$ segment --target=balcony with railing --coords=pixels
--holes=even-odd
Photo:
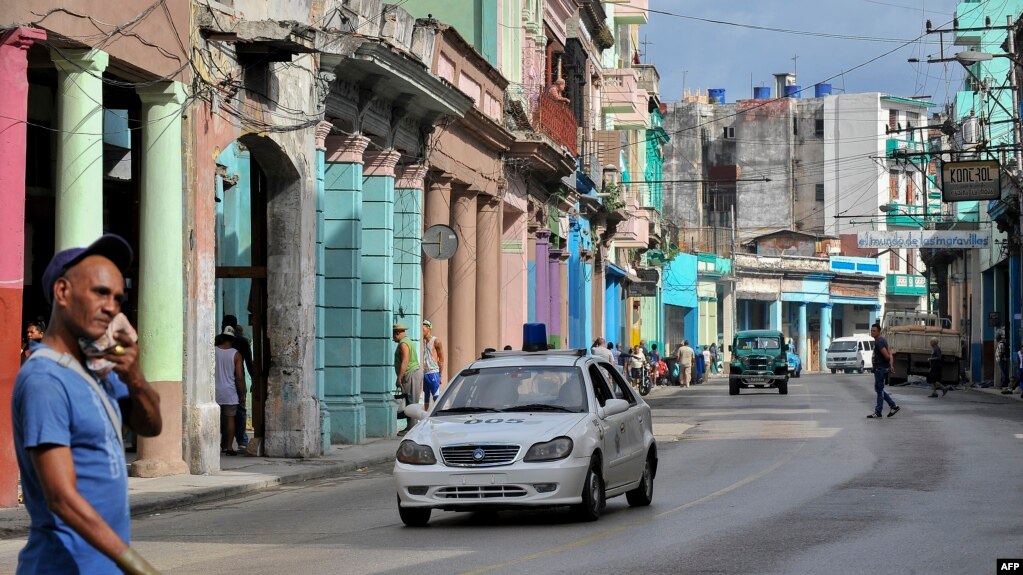
[[[647,211],[641,208],[639,197],[635,194],[626,194],[623,198],[625,205],[622,209],[626,217],[623,221],[618,224],[614,237],[615,247],[626,248],[649,248],[650,217]]]
[[[614,4],[614,17],[617,24],[647,24],[649,16],[649,0],[608,0],[608,3]]]
[[[927,295],[927,288],[926,279],[923,275],[917,274],[888,274],[886,282],[886,294],[890,296],[902,296],[921,297]]]
[[[565,147],[574,155],[578,155],[578,125],[568,103],[557,100],[546,92],[542,92],[535,110],[534,127],[556,143]]]
[[[614,126],[616,130],[644,130],[649,129],[651,125],[648,104],[648,95],[646,91],[642,89],[637,89],[636,94],[636,112],[616,114],[614,120]]]
[[[885,223],[890,226],[911,227],[924,227],[926,222],[924,206],[921,205],[890,203],[881,209],[886,212]]]
[[[900,154],[925,152],[927,149],[927,141],[906,140],[897,138],[888,138],[886,141],[886,158],[893,158]]]
[[[649,64],[642,64],[638,65],[634,65],[633,69],[638,71],[639,76],[638,83],[639,88],[647,91],[649,95],[659,98],[659,86],[660,78],[656,66]]]
[[[605,113],[625,114],[630,113],[634,114],[638,113],[637,105],[638,73],[635,69],[613,69],[604,71],[602,93],[602,108]]]

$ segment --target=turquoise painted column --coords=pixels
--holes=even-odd
[[[807,321],[807,302],[798,302],[798,345],[800,360],[802,365],[806,365],[808,356],[807,334],[808,330]]]
[[[822,372],[827,371],[826,362],[826,351],[830,345],[832,338],[832,304],[828,303],[822,305],[820,319],[820,337],[819,368]]]
[[[60,251],[72,247],[88,245],[103,233],[103,86],[101,77],[108,63],[108,53],[98,50],[60,49],[51,51],[51,57],[57,69],[57,141],[55,250]],[[180,155],[180,138],[178,144]]]
[[[320,411],[321,452],[326,455],[330,453],[331,440],[330,425],[330,414],[326,401],[325,368],[325,341],[326,307],[325,272],[326,268],[325,257],[324,229],[325,187],[326,138],[333,128],[333,123],[323,121],[318,124],[315,132],[316,152],[316,277],[315,288],[316,292],[315,329],[315,364],[316,390]]]
[[[769,303],[769,323],[770,321],[769,329],[781,331],[782,327],[782,300],[776,300]]]
[[[423,317],[421,305],[423,295],[422,282],[422,252],[424,182],[427,172],[426,165],[402,165],[396,172],[395,180],[394,229],[394,254],[393,273],[394,281],[392,309],[396,315],[395,321],[403,323],[409,328],[409,336],[419,342]],[[417,355],[423,355],[420,348]]]
[[[397,151],[364,153],[362,253],[361,363],[362,395],[366,417],[366,435],[370,437],[390,437],[397,433],[397,406],[393,399],[396,379],[393,364],[395,344],[390,336],[395,317],[392,308],[394,300],[394,277],[395,167],[400,156]],[[420,333],[415,326],[409,326],[409,336],[416,339]]]
[[[140,194],[138,306],[139,363],[148,380],[160,395],[160,411],[164,421],[161,435],[149,438],[139,438],[138,459],[131,466],[132,476],[153,477],[188,473],[189,469],[183,458],[182,440],[184,316],[184,263],[183,188],[182,109],[185,98],[184,86],[177,82],[161,82],[136,89],[141,101],[142,146]]]
[[[324,400],[329,414],[328,422],[331,443],[354,444],[366,441],[366,414],[362,396],[362,309],[363,183],[363,153],[370,139],[360,136],[326,136],[324,142],[324,173],[322,259],[323,282],[317,285],[317,322],[322,324],[322,349]]]

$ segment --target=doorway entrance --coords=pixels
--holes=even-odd
[[[233,315],[249,340],[252,351],[252,364],[245,366],[247,385],[252,397],[248,412],[249,420],[238,425],[251,424],[254,437],[265,437],[265,406],[270,355],[267,328],[267,181],[265,173],[243,144],[234,141],[217,159],[218,165],[216,187],[216,306],[218,319],[221,323],[226,315]]]

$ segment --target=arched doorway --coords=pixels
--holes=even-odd
[[[260,454],[283,457],[305,457],[318,455],[319,417],[312,357],[314,349],[313,314],[315,293],[314,220],[303,217],[310,205],[315,209],[315,189],[310,187],[286,152],[270,138],[251,134],[237,139],[218,156],[216,254],[216,307],[218,328],[225,314],[235,314],[252,343],[253,359],[250,410],[253,433]]]

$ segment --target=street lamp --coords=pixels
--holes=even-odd
[[[910,218],[915,222],[922,227],[925,227],[924,222],[920,221],[915,215],[910,213],[902,207],[891,204],[886,204],[878,206],[880,211],[887,214],[896,214],[901,212],[904,215]]]

